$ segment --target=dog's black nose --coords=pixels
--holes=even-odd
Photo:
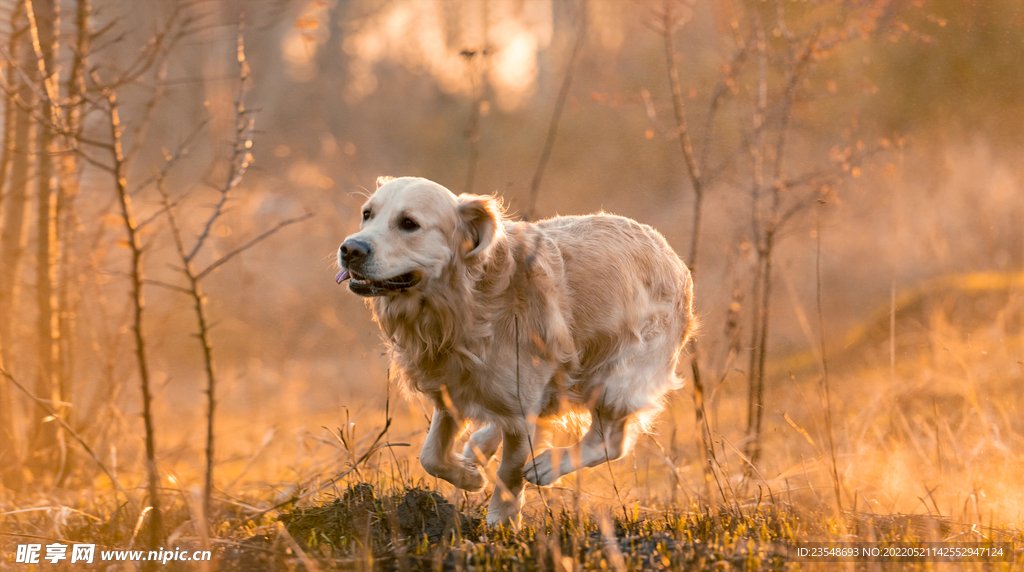
[[[371,251],[370,245],[360,241],[351,239],[345,241],[340,248],[341,258],[346,267],[350,267],[353,264],[358,264],[364,261],[369,255]]]

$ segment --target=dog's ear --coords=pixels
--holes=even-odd
[[[501,205],[494,197],[463,194],[458,197],[459,204],[458,208],[463,230],[463,249],[466,258],[484,258],[491,248],[497,238],[504,233],[501,223],[502,219]]]
[[[395,177],[389,176],[379,176],[376,180],[376,188],[378,189],[385,184],[395,179]]]

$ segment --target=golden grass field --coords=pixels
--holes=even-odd
[[[1014,413],[1021,410],[1022,298],[1019,275],[949,276],[898,296],[895,340],[884,308],[869,316],[848,338],[827,347],[842,512],[837,511],[817,358],[797,354],[772,363],[772,391],[789,394],[787,409],[770,411],[762,467],[746,472],[743,450],[744,394],[737,374],[726,376],[709,399],[716,456],[707,486],[697,458],[692,403],[687,387],[673,396],[655,431],[641,438],[634,453],[615,463],[585,470],[546,489],[528,488],[523,530],[487,529],[481,521],[488,493],[467,494],[423,474],[416,456],[428,423],[423,403],[389,392],[386,379],[368,381],[366,390],[333,415],[315,417],[288,410],[287,402],[264,423],[226,415],[220,430],[226,450],[217,468],[216,496],[204,528],[199,493],[201,444],[186,425],[164,429],[169,446],[161,461],[168,545],[211,548],[214,569],[562,570],[833,569],[847,564],[795,562],[790,550],[805,542],[1012,542],[1015,552],[1003,563],[885,562],[870,565],[882,569],[1016,570],[1024,566],[1024,538],[1020,527],[1024,495],[1024,421]],[[32,495],[3,499],[4,554],[11,554],[16,543],[69,539],[122,549],[140,545],[137,515],[105,475],[83,465],[71,471],[64,484],[40,483]],[[137,437],[111,434],[107,447],[130,452]],[[142,484],[141,473],[118,471],[117,477],[129,492]],[[890,342],[896,349],[895,369],[891,368]],[[171,563],[184,569],[200,569],[198,564]]]

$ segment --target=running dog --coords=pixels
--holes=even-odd
[[[427,179],[382,177],[362,210],[362,226],[339,246],[337,283],[348,281],[351,292],[367,298],[389,351],[392,367],[406,389],[424,394],[435,405],[432,421],[419,458],[426,472],[465,490],[480,491],[487,482],[480,469],[503,445],[496,486],[487,511],[487,524],[519,524],[525,481],[548,486],[567,473],[620,458],[630,449],[644,419],[660,410],[664,394],[683,385],[674,371],[694,327],[691,273],[657,230],[627,218],[605,214],[557,217],[536,222],[508,221],[495,197],[456,194]],[[577,446],[545,450],[531,459],[537,421],[564,415],[568,410],[588,411],[592,422]],[[470,437],[461,455],[452,448],[467,420],[483,424]]]

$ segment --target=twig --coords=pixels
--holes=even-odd
[[[820,341],[820,351],[822,366],[822,383],[826,402],[825,413],[828,432],[830,456],[833,482],[838,514],[841,515],[843,511],[840,484],[837,467],[837,460],[830,394],[829,375],[822,304],[822,291],[820,265],[821,255],[821,234],[820,211],[818,209],[816,240],[816,290],[817,310]]]
[[[764,150],[763,141],[767,103],[767,45],[760,13],[755,10],[753,16],[758,57],[758,87],[750,149],[754,174],[754,183],[752,191],[753,232],[757,246],[758,266],[755,276],[752,340],[751,366],[749,376],[751,402],[748,411],[748,431],[752,437],[747,449],[749,455],[756,464],[760,456],[768,331],[771,305],[773,251],[781,231],[790,218],[813,203],[810,196],[798,201],[786,210],[782,212],[782,195],[789,187],[783,170],[790,118],[800,79],[810,64],[812,56],[819,47],[819,38],[823,25],[819,23],[807,37],[803,46],[798,51],[795,47],[797,40],[787,31],[781,6],[776,5],[778,26],[785,38],[787,71],[785,83],[782,87],[778,115],[778,130],[774,151],[772,170],[773,183],[770,188],[770,207],[766,219],[761,216],[761,199],[766,189],[764,178]]]
[[[180,293],[187,294],[192,292],[186,288],[158,280],[152,279],[144,279],[143,282],[144,284],[153,285]]]
[[[309,572],[320,572],[320,568],[313,559],[310,558],[287,530],[284,523],[278,522],[277,527],[279,535],[283,537],[290,548],[297,555],[303,566]]]
[[[207,463],[204,492],[202,503],[203,515],[209,515],[209,501],[212,487],[213,447],[213,419],[215,404],[215,372],[211,342],[209,336],[209,327],[205,309],[205,298],[202,292],[200,283],[195,274],[194,266],[185,253],[183,241],[163,179],[159,179],[158,186],[177,250],[184,265],[183,271],[189,282],[189,288],[177,288],[177,290],[190,296],[193,301],[199,329],[197,336],[203,351],[205,371],[207,377],[208,417],[207,445],[206,449]],[[199,526],[205,526],[204,522]]]
[[[0,374],[27,396],[46,413],[48,417],[55,421],[82,446],[85,451],[110,480],[113,485],[123,494],[128,502],[138,511],[138,508],[133,499],[115,476],[98,457],[78,433],[59,416],[57,412],[48,405],[46,399],[39,398],[34,395],[11,375],[6,369],[0,367]]]
[[[478,50],[467,49],[462,51],[460,55],[465,59],[466,66],[472,88],[472,106],[465,134],[469,144],[469,152],[466,183],[463,192],[472,194],[479,157],[480,127],[481,108],[486,88],[484,81],[486,68],[480,71],[480,86],[477,81],[478,72],[473,65],[477,55],[482,59],[489,57],[489,52],[485,46]]]
[[[272,228],[259,235],[241,246],[231,251],[210,265],[204,270],[197,274],[197,279],[201,279],[217,268],[225,263],[235,256],[245,251],[266,239],[278,231],[287,226],[304,221],[314,216],[315,213],[307,213],[300,216],[291,218],[280,222]]]
[[[556,100],[555,107],[541,153],[538,165],[531,182],[528,204],[523,220],[531,220],[535,218],[536,204],[541,180],[552,150],[558,127],[571,84],[577,58],[586,38],[587,22],[587,0],[580,0],[580,11],[577,33],[559,92]]]
[[[146,136],[151,125],[155,110],[158,103],[166,93],[166,76],[169,63],[166,51],[159,63],[154,81],[156,86],[149,98],[144,109],[142,117],[132,128],[132,143],[125,155],[129,163],[141,151],[146,141]]]
[[[517,400],[519,404],[521,416],[526,424],[526,435],[531,457],[530,464],[534,471],[535,479],[539,481],[539,476],[530,428],[530,422],[526,415],[522,402],[520,392],[520,358],[519,354],[520,340],[518,314],[514,314],[514,319],[516,358],[516,386]],[[536,484],[537,491],[548,513],[549,518],[554,518],[553,514],[544,492],[540,485]]]
[[[737,47],[729,63],[720,75],[709,102],[705,122],[704,132],[702,136],[699,166],[700,171],[704,176],[704,187],[710,186],[716,171],[709,171],[709,164],[711,144],[714,133],[714,121],[723,98],[728,93],[730,80],[734,77],[739,67],[744,61],[749,51],[749,42],[744,42]]]
[[[697,162],[689,135],[681,86],[675,59],[677,55],[674,40],[676,21],[672,11],[673,0],[665,0],[663,28],[665,55],[671,90],[676,122],[676,133],[687,169],[687,173],[694,191],[694,210],[689,262],[692,272],[700,234],[701,208],[703,199],[704,183],[700,167]]]
[[[177,163],[188,154],[190,144],[202,131],[210,120],[207,116],[195,128],[178,146],[174,153],[165,156],[163,166],[149,178],[137,186],[136,190],[131,193],[133,195],[152,184],[157,183],[158,187]],[[138,224],[139,228],[145,227],[161,216],[170,209],[176,207],[187,198],[194,188],[181,192],[178,197],[172,201],[162,201],[161,207],[148,217]]]
[[[179,143],[173,153],[165,154],[164,159],[164,164],[161,168],[148,178],[139,183],[130,194],[134,195],[150,185],[156,183],[160,178],[165,178],[172,168],[183,158],[190,152],[190,145],[202,132],[210,122],[210,118],[206,117],[197,123],[193,130]],[[164,211],[158,211],[138,225],[142,227],[158,217]]]
[[[676,132],[694,194],[694,200],[691,231],[690,253],[687,261],[692,277],[696,270],[702,218],[702,211],[705,183],[701,168],[697,163],[688,130],[681,85],[676,64],[676,51],[674,37],[677,20],[672,11],[673,0],[665,0],[663,18],[663,36],[665,48],[665,55],[676,121]],[[690,363],[694,384],[694,408],[700,441],[698,449],[703,473],[706,498],[711,501],[711,467],[709,458],[714,456],[709,424],[706,421],[706,410],[704,400],[704,388],[698,358],[699,354],[697,341],[693,339],[690,343],[692,349]],[[717,106],[717,98],[713,98],[709,111],[709,122]]]
[[[374,440],[368,450],[347,469],[331,479],[323,483],[319,486],[304,493],[294,495],[288,499],[266,509],[260,511],[251,516],[249,520],[256,521],[263,515],[281,508],[287,505],[298,502],[329,487],[350,474],[361,464],[367,460],[381,448],[377,446],[381,439],[385,437],[393,420],[389,418],[384,427]],[[238,525],[245,524],[239,521]]]
[[[237,38],[237,59],[239,67],[239,87],[234,98],[235,120],[235,136],[233,142],[232,157],[225,183],[219,190],[221,195],[219,200],[192,248],[185,259],[191,262],[202,248],[214,224],[223,213],[230,192],[240,181],[252,160],[249,150],[252,145],[252,138],[254,121],[250,116],[252,112],[245,108],[245,96],[247,92],[250,73],[244,50],[243,22],[240,20]]]

